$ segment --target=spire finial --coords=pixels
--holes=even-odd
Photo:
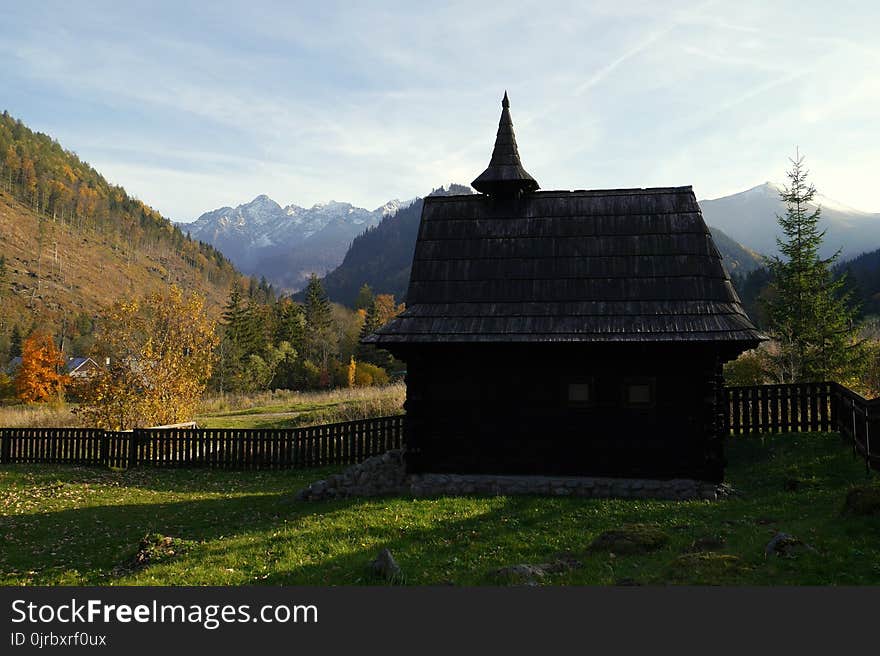
[[[537,190],[539,186],[537,182],[522,166],[516,142],[510,113],[508,96],[505,90],[502,102],[502,111],[495,143],[491,159],[488,168],[472,182],[472,186],[479,191],[495,197],[514,197]]]

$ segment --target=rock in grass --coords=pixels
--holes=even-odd
[[[558,555],[553,561],[539,564],[532,564],[524,563],[512,565],[495,570],[492,574],[494,578],[502,582],[530,585],[536,584],[551,574],[566,572],[583,566],[571,553],[564,553]]]
[[[742,575],[748,572],[749,566],[737,556],[712,552],[696,552],[682,555],[673,560],[667,568],[666,579],[667,583],[684,584],[690,584],[717,585],[737,582]]]
[[[655,525],[645,524],[629,524],[616,529],[611,529],[603,532],[591,543],[588,550],[592,552],[606,552],[623,555],[653,552],[662,548],[669,542],[669,537],[665,532]]]
[[[765,547],[765,558],[772,555],[786,558],[791,557],[800,552],[807,551],[815,552],[815,549],[798,538],[789,534],[782,532],[777,532]]]
[[[524,584],[525,583],[533,583],[544,579],[547,575],[547,571],[540,565],[535,565],[522,563],[500,568],[494,572],[494,577],[502,581]]]
[[[369,567],[371,571],[375,576],[383,578],[387,581],[392,583],[401,582],[403,578],[402,570],[394,558],[389,549],[385,548],[380,551],[375,559],[370,563]]]
[[[190,548],[192,542],[185,540],[156,533],[144,535],[140,541],[134,555],[122,564],[114,568],[114,574],[119,576],[129,574],[147,566],[167,561],[180,555]]]
[[[842,514],[846,515],[865,516],[876,516],[880,515],[880,486],[876,485],[865,485],[855,487],[849,490],[846,497]]]

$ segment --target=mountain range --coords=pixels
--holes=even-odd
[[[413,202],[394,199],[371,211],[348,203],[332,201],[305,208],[292,204],[283,207],[266,195],[260,195],[250,202],[233,207],[223,207],[203,214],[194,222],[176,224],[195,239],[211,244],[225,254],[245,273],[264,277],[278,287],[295,290],[301,287],[312,272],[323,274],[341,262],[351,242],[355,237]]]
[[[330,299],[351,306],[361,286],[367,283],[376,293],[390,293],[401,299],[405,298],[422,208],[422,199],[418,199],[411,205],[384,219],[375,227],[367,230],[355,239],[340,265],[323,278],[323,286]],[[741,245],[717,228],[710,228],[716,245],[722,255],[726,267],[731,273],[746,274],[761,266],[762,259],[760,255]],[[453,184],[449,189],[443,188],[432,191],[430,195],[460,193],[472,193],[471,188]]]
[[[722,230],[733,239],[762,254],[773,255],[778,253],[776,238],[779,232],[776,216],[785,214],[785,206],[780,197],[781,186],[770,182],[766,182],[743,192],[716,199],[699,200],[703,215],[708,225]],[[853,258],[864,252],[880,248],[880,214],[859,211],[816,193],[810,208],[821,207],[820,225],[826,232],[820,252],[821,257],[828,257],[841,250],[841,260]]]
[[[421,198],[406,201],[392,200],[373,210],[333,201],[306,209],[296,205],[282,206],[266,196],[259,196],[252,201],[235,207],[224,207],[204,214],[191,224],[178,224],[186,233],[219,249],[247,274],[266,277],[274,286],[291,291],[301,289],[311,272],[325,276],[325,287],[332,300],[351,304],[361,284],[368,283],[378,292],[394,293],[400,299],[405,293],[421,209]],[[776,255],[777,217],[785,212],[778,185],[768,182],[730,196],[698,201],[729,273],[744,276],[762,265],[764,255]],[[841,249],[843,260],[880,246],[880,215],[859,211],[817,194],[814,205],[822,208],[821,226],[827,230],[821,255],[826,257]],[[439,188],[430,193],[473,193],[469,186],[453,185]]]

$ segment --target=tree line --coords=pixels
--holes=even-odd
[[[358,342],[404,309],[389,295],[376,295],[364,284],[354,310],[330,303],[317,276],[310,277],[303,304],[277,295],[264,280],[245,289],[239,282],[234,283],[219,323],[208,317],[204,297],[194,293],[187,296],[176,286],[135,299],[119,299],[106,308],[93,323],[80,316],[77,342],[90,345],[88,353],[97,365],[86,375],[74,379],[65,372],[66,359],[58,337],[38,328],[26,336],[17,332],[15,345],[21,360],[10,372],[0,372],[0,396],[26,403],[61,402],[66,396],[78,403],[74,411],[89,425],[111,429],[168,424],[193,419],[198,402],[206,392],[225,393],[256,392],[271,389],[309,390],[386,384],[403,367],[385,351]]]
[[[235,284],[223,312],[217,367],[210,381],[210,389],[220,392],[248,392],[269,389],[315,389],[388,383],[389,378],[403,369],[403,364],[394,360],[387,351],[360,344],[359,340],[400,313],[404,307],[395,302],[393,295],[383,294],[375,295],[368,285],[363,285],[352,309],[330,302],[318,277],[312,274],[304,291],[302,304],[284,296],[263,304],[246,298]]]

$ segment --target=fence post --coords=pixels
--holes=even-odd
[[[854,457],[857,453],[857,434],[855,410],[855,403],[854,399],[850,399],[851,403],[852,421],[852,431],[853,453]]]
[[[4,464],[8,462],[9,458],[9,435],[7,430],[3,429],[4,430],[0,430],[0,464]]]
[[[109,438],[107,430],[101,430],[100,453],[100,462],[102,466],[109,467]]]
[[[870,407],[866,404],[864,409],[865,413],[865,452],[866,476],[870,478],[871,468],[871,453],[870,449],[869,420]]]
[[[128,469],[134,468],[137,464],[137,439],[138,429],[133,429],[129,435],[128,456]]]

